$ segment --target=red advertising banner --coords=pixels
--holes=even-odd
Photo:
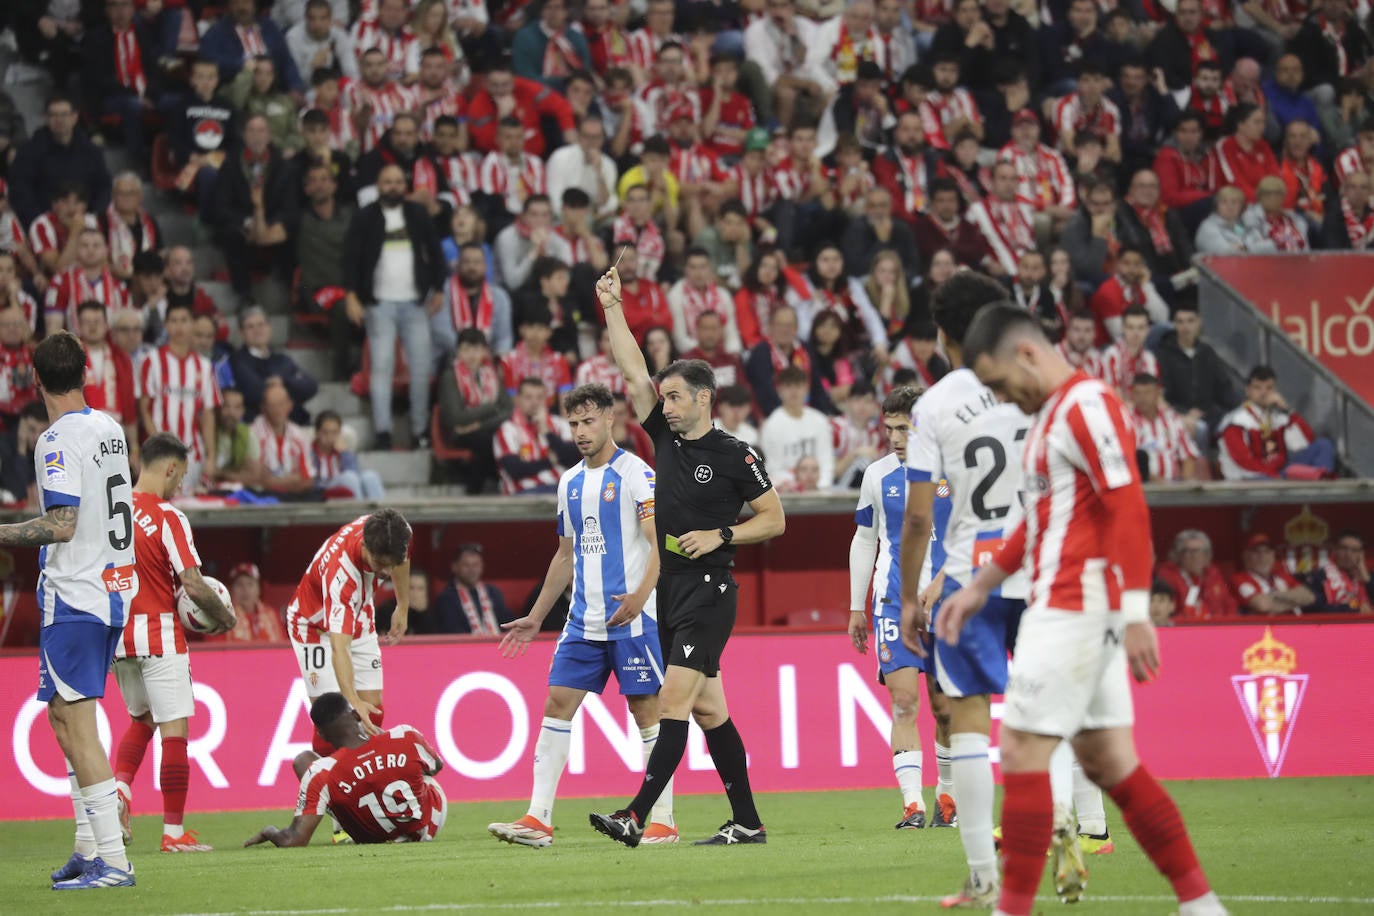
[[[1374,315],[1369,310],[1374,301],[1374,257],[1336,254],[1299,256],[1210,256],[1205,263],[1288,334],[1295,342],[1331,370],[1367,403],[1374,404],[1374,376],[1364,361],[1374,352]]]
[[[1138,746],[1154,772],[1164,778],[1219,778],[1374,774],[1374,731],[1364,726],[1364,710],[1374,689],[1374,625],[1295,625],[1272,633],[1259,625],[1162,630],[1163,679],[1136,690]],[[856,656],[844,635],[740,636],[730,644],[726,681],[733,714],[750,750],[751,779],[759,790],[827,790],[886,787],[891,783],[888,699],[874,677],[874,658]],[[410,723],[426,734],[448,765],[439,778],[452,801],[526,798],[552,644],[542,641],[523,660],[501,660],[492,644],[420,644],[383,648],[388,721]],[[310,726],[305,695],[288,648],[201,650],[192,655],[198,705],[189,740],[192,810],[289,809],[297,796],[290,760],[309,745]],[[8,753],[0,752],[0,784],[8,788],[1,819],[71,816],[65,767],[36,694],[36,659],[12,656],[0,659],[0,727],[10,739]],[[589,696],[574,725],[572,751],[560,796],[633,794],[643,765],[641,739],[620,698]],[[677,776],[679,792],[720,791],[703,738],[693,725],[687,757]],[[98,718],[103,742],[117,741],[128,720],[112,678]],[[157,810],[154,781],[160,755],[155,746],[135,783],[136,811]],[[923,708],[922,733],[928,748],[933,726]]]

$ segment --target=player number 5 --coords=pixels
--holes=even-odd
[[[107,503],[109,520],[113,521],[117,518],[122,518],[124,534],[117,536],[115,530],[109,530],[109,541],[112,547],[117,550],[126,550],[132,542],[132,518],[131,507],[127,501],[116,501],[115,492],[117,488],[125,486],[127,482],[122,475],[113,475],[107,479]]]
[[[377,793],[371,793],[359,799],[359,805],[369,810],[380,826],[389,833],[395,830],[395,823],[387,814],[403,821],[419,820],[422,816],[419,804],[407,782],[403,780],[396,780],[386,786],[381,794],[380,803]],[[382,813],[385,806],[386,814]]]

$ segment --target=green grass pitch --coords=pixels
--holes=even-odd
[[[957,889],[965,873],[956,830],[894,831],[900,807],[894,790],[762,795],[759,805],[770,831],[767,847],[694,848],[688,845],[627,850],[591,831],[585,813],[611,810],[612,801],[560,799],[555,846],[544,850],[506,846],[485,833],[486,823],[523,815],[523,803],[452,803],[444,832],[434,844],[332,848],[323,830],[309,849],[240,848],[241,841],[267,822],[284,825],[290,817],[283,811],[188,816],[188,824],[217,849],[209,854],[162,855],[156,852],[160,822],[156,816],[135,817],[132,853],[138,888],[57,894],[48,889],[47,876],[70,852],[71,825],[63,820],[0,824],[0,914],[158,914],[191,913],[360,914],[393,912],[596,913],[736,909],[758,914],[939,912],[938,898]],[[1169,787],[1182,808],[1204,866],[1233,914],[1374,914],[1374,778],[1172,783]],[[1117,852],[1092,859],[1087,900],[1068,911],[1043,883],[1038,914],[1169,914],[1175,909],[1167,885],[1152,869],[1108,805]],[[678,821],[686,841],[708,835],[727,815],[723,796],[694,796],[678,800]],[[145,793],[137,810],[148,812],[159,800]]]

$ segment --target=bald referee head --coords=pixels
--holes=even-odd
[[[1036,414],[1055,391],[1076,371],[1051,345],[1034,316],[1023,308],[1007,303],[997,303],[983,307],[976,313],[963,338],[963,359],[981,381],[1001,399],[1015,404],[1028,415]]]

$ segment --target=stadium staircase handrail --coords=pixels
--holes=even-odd
[[[1217,274],[1209,265],[1210,257],[1202,256],[1194,260],[1199,276],[1199,301],[1204,328],[1222,326],[1234,329],[1231,340],[1250,336],[1257,340],[1259,363],[1272,366],[1280,353],[1285,364],[1300,364],[1329,387],[1335,400],[1324,428],[1318,427],[1315,431],[1332,437],[1342,462],[1362,478],[1374,477],[1374,407],[1367,403],[1338,376],[1290,338],[1286,332],[1258,307]],[[1251,368],[1226,338],[1208,335],[1207,339],[1241,380]],[[1278,381],[1280,389],[1289,403],[1298,404],[1312,389],[1310,380],[1290,377],[1280,371]],[[1332,252],[1323,254],[1324,258],[1369,257],[1362,253]],[[1279,255],[1310,263],[1311,253]]]

